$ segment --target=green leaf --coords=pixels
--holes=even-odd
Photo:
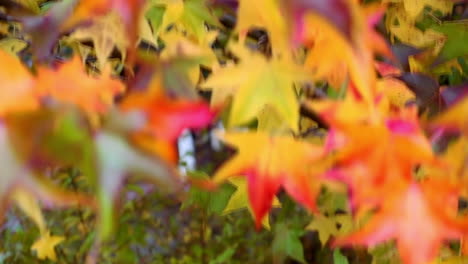
[[[283,263],[286,257],[288,256],[301,263],[306,263],[304,256],[303,247],[299,237],[303,234],[303,230],[291,229],[284,223],[278,223],[275,227],[275,236],[272,247],[272,251],[274,263]]]
[[[432,29],[439,32],[446,34],[447,39],[444,46],[441,51],[439,56],[443,58],[444,60],[448,60],[456,58],[462,56],[468,55],[468,45],[465,44],[468,42],[468,23],[447,23],[440,25],[433,26]]]
[[[333,256],[334,264],[349,264],[349,263],[346,257],[343,255],[342,254],[339,249],[335,249],[333,253]]]

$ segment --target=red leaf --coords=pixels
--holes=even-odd
[[[370,246],[392,239],[396,239],[398,249],[404,264],[426,264],[435,258],[444,240],[449,239],[459,239],[462,235],[462,226],[460,221],[455,218],[457,207],[457,189],[442,182],[426,182],[422,184],[412,183],[403,188],[398,189],[392,188],[393,195],[387,197],[382,206],[367,224],[360,231],[334,241],[335,246],[351,244],[363,244]]]

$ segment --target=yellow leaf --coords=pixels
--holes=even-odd
[[[291,48],[288,42],[288,28],[285,20],[285,16],[281,13],[280,5],[280,1],[276,0],[258,0],[254,1],[246,0],[240,0],[237,15],[238,19],[236,27],[236,30],[239,34],[241,41],[245,39],[247,33],[250,29],[257,28],[262,28],[266,29],[271,40],[272,49],[274,55],[288,56],[290,52]]]
[[[290,130],[287,123],[281,117],[277,110],[269,105],[267,105],[259,112],[258,117],[258,125],[257,129],[260,131],[267,131],[276,132],[280,133],[289,132]]]
[[[324,247],[331,236],[343,235],[351,231],[352,227],[352,220],[351,216],[346,214],[336,215],[328,217],[321,214],[317,214],[305,229],[310,230],[314,230],[318,231],[320,242]]]
[[[213,98],[217,103],[225,101],[229,95],[233,95],[233,100],[229,120],[229,126],[236,126],[244,124],[255,118],[266,105],[273,107],[293,131],[298,131],[299,113],[299,107],[298,100],[293,85],[296,82],[309,80],[309,76],[299,67],[289,60],[273,59],[267,60],[262,54],[248,52],[249,55],[241,56],[241,60],[239,64],[233,65],[229,65],[214,72],[201,87],[203,89],[213,89]]]
[[[86,40],[90,40],[93,42],[98,64],[98,68],[102,70],[108,62],[107,61],[114,48],[116,48],[122,53],[122,60],[124,60],[126,48],[129,43],[125,31],[125,27],[122,18],[115,12],[111,12],[104,16],[95,18],[92,26],[80,28],[70,35],[70,39],[81,41]]]
[[[378,81],[377,84],[378,90],[384,94],[389,101],[390,104],[398,108],[404,107],[407,103],[412,101],[416,99],[415,94],[401,81],[397,79],[393,78],[385,78]]]
[[[334,85],[340,84],[344,79],[347,73],[349,73],[350,78],[359,93],[363,98],[366,103],[371,104],[375,95],[375,74],[373,66],[373,55],[366,38],[369,36],[369,29],[364,27],[364,16],[363,12],[353,5],[350,5],[355,14],[355,29],[353,32],[353,41],[351,42],[334,26],[325,17],[312,13],[307,13],[304,18],[306,29],[305,35],[312,39],[307,41],[315,43],[306,61],[308,67],[312,67],[315,72],[315,78],[322,78],[327,77],[333,81]]]
[[[415,20],[421,13],[423,11],[425,7],[430,7],[433,9],[431,10],[436,10],[440,11],[444,14],[449,14],[452,10],[453,5],[453,1],[449,0],[404,0],[403,2],[405,10],[407,14],[410,18],[411,19]]]
[[[165,30],[168,26],[174,23],[179,20],[183,13],[184,9],[184,2],[181,0],[160,0],[159,3],[165,6],[165,11],[161,27],[160,28],[161,30]]]
[[[249,203],[247,192],[247,182],[245,178],[237,177],[228,181],[236,187],[236,191],[231,197],[226,207],[223,212],[223,214],[228,214],[235,211],[247,208],[254,217],[253,212],[251,207]],[[272,208],[277,208],[282,207],[280,203],[276,196],[275,196],[272,203]],[[262,221],[262,225],[267,229],[270,230],[269,218],[265,217]]]
[[[149,22],[144,16],[140,16],[139,25],[139,41],[145,41],[157,47],[158,45],[153,33],[150,25]]]
[[[323,160],[323,149],[306,142],[300,141],[288,136],[273,136],[267,133],[256,131],[258,132],[235,133],[227,133],[222,136],[224,142],[238,148],[238,153],[220,168],[212,178],[217,184],[233,176],[242,175],[247,177],[247,185],[250,203],[256,219],[256,227],[260,226],[261,222],[271,207],[275,195],[281,186],[285,188],[286,192],[310,211],[316,211],[315,199],[321,185],[320,175],[328,168],[329,164]]]
[[[1,49],[13,55],[15,55],[25,49],[27,46],[28,45],[26,41],[20,39],[12,38],[7,38],[0,40],[0,49]]]
[[[387,28],[391,34],[392,39],[396,36],[402,43],[409,44],[421,48],[430,46],[434,44],[445,40],[445,35],[439,32],[430,29],[423,31],[416,27],[414,18],[407,14],[404,7],[401,5],[397,5],[389,8],[386,13],[386,21],[385,23]],[[416,1],[410,0],[417,3],[422,1]],[[414,9],[410,9],[415,13]]]
[[[43,234],[41,234],[41,237],[32,245],[31,249],[36,251],[39,259],[49,259],[53,261],[56,261],[56,254],[54,249],[57,244],[61,243],[64,239],[64,237],[58,236],[51,236],[49,231],[48,231]]]

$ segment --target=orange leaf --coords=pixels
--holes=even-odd
[[[360,244],[364,244],[368,246],[373,246],[379,243],[392,239],[396,239],[397,246],[401,257],[405,264],[424,264],[428,263],[436,257],[443,241],[447,239],[459,239],[462,235],[462,229],[459,221],[455,219],[457,207],[457,196],[456,189],[441,182],[426,182],[422,184],[412,183],[401,189],[393,189],[393,195],[387,197],[381,208],[361,230],[348,236],[335,240],[333,245]]]
[[[122,109],[126,111],[131,110],[140,110],[144,112],[147,118],[147,125],[140,131],[151,134],[157,138],[171,142],[175,141],[183,130],[187,128],[198,129],[205,127],[214,119],[214,113],[210,111],[209,107],[204,101],[192,101],[184,99],[172,99],[164,95],[160,95],[159,92],[155,93],[149,92],[135,92],[127,97],[121,105]]]
[[[0,68],[0,117],[10,112],[34,110],[38,108],[39,104],[38,98],[39,94],[34,87],[35,82],[32,75],[29,72],[22,64],[19,59],[11,55],[0,49],[0,60],[4,66]]]
[[[114,96],[124,91],[125,87],[122,83],[109,77],[109,73],[105,72],[98,78],[91,77],[86,73],[79,57],[75,57],[61,66],[56,70],[52,70],[44,67],[38,68],[37,84],[42,93],[49,95],[56,100],[65,103],[74,104],[78,106],[84,111],[89,114],[102,113],[106,111],[109,106],[113,104]]]
[[[295,139],[289,136],[273,136],[263,132],[248,132],[246,133],[227,133],[222,136],[223,141],[237,148],[239,152],[218,170],[214,176],[214,182],[219,183],[232,176],[246,175],[248,183],[248,192],[251,205],[255,218],[257,229],[261,226],[262,219],[270,209],[275,195],[281,186],[297,201],[311,211],[316,211],[315,199],[319,191],[321,181],[318,176],[322,174],[327,168],[327,163],[321,159],[323,152],[322,148]]]

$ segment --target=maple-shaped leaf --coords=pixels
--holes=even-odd
[[[83,0],[78,2],[72,15],[67,17],[66,20],[62,21],[61,30],[68,30],[71,28],[84,21],[88,21],[95,17],[104,15],[113,10],[119,15],[122,20],[128,35],[129,43],[133,44],[136,42],[140,17],[142,13],[144,5],[144,0]]]
[[[19,59],[8,53],[0,49],[0,60],[5,65],[9,66],[0,68],[0,117],[10,112],[34,110],[39,107],[39,103],[38,99],[40,94],[36,88],[35,90],[35,80],[28,70],[22,64]]]
[[[373,53],[369,43],[377,43],[368,41],[377,35],[371,34],[373,27],[372,19],[367,23],[367,19],[364,12],[360,7],[357,1],[338,0],[326,1],[315,1],[297,0],[295,1],[288,1],[289,6],[289,14],[293,16],[295,35],[294,39],[308,47],[314,47],[310,55],[312,58],[316,56],[321,61],[314,64],[319,72],[330,72],[332,65],[336,65],[342,72],[342,64],[345,64],[349,73],[351,79],[358,93],[366,102],[370,103],[375,95],[375,73],[373,69]],[[321,52],[319,47],[324,47],[325,51],[332,59],[331,61],[326,59]],[[325,41],[319,39],[320,44],[314,46],[317,33],[320,33],[320,37],[326,39]],[[324,69],[320,70],[320,62],[325,64]]]
[[[243,178],[232,178],[228,181],[236,187],[236,191],[231,196],[228,203],[224,209],[223,214],[228,214],[238,210],[247,208],[254,217],[251,206],[249,204],[247,186],[247,181]],[[269,230],[270,228],[270,222],[268,217],[265,217],[262,221],[262,225]],[[272,207],[275,208],[281,207],[280,202],[277,197],[274,197],[272,203]]]
[[[64,239],[64,237],[56,236],[51,236],[49,232],[47,232],[43,235],[41,235],[40,239],[35,242],[34,243],[31,248],[31,249],[35,250],[39,259],[49,259],[53,261],[56,261],[56,254],[54,248],[55,248],[57,244],[61,243]]]
[[[186,63],[188,64],[179,70],[187,72],[188,78],[190,79],[193,89],[198,84],[201,74],[200,66],[203,65],[210,68],[219,67],[216,55],[212,49],[212,45],[218,33],[215,31],[206,32],[202,38],[200,38],[198,43],[190,39],[178,32],[171,31],[160,36],[165,43],[165,47],[161,53],[160,57],[162,62],[172,64],[177,63],[177,59],[184,58],[191,59],[195,59],[194,63]],[[195,63],[198,57],[199,63]],[[169,73],[169,68],[165,70]]]
[[[93,43],[97,61],[98,68],[102,70],[105,68],[108,59],[115,47],[122,55],[122,61],[125,61],[125,54],[127,46],[129,45],[122,19],[116,12],[111,12],[103,16],[97,17],[93,20],[93,24],[91,26],[79,28],[68,37],[73,40],[84,41],[91,40]]]
[[[401,42],[417,47],[427,47],[437,42],[444,41],[445,37],[444,34],[431,29],[422,30],[415,25],[415,20],[405,12],[405,7],[400,4],[396,4],[389,7],[386,13],[386,26],[391,35],[392,42],[396,36]],[[435,1],[404,1],[407,2],[412,2],[418,5],[422,2],[437,2]]]
[[[292,49],[289,39],[290,32],[284,15],[282,11],[280,1],[272,0],[260,0],[256,1],[240,0],[237,10],[237,21],[235,30],[239,35],[241,44],[245,39],[249,30],[256,28],[264,28],[268,33],[272,47],[273,56],[289,56]]]
[[[439,248],[445,240],[461,238],[463,233],[461,222],[455,218],[457,209],[457,197],[456,188],[441,182],[426,182],[422,183],[412,183],[403,188],[393,188],[393,195],[388,196],[382,206],[364,227],[359,231],[334,241],[334,245],[363,244],[371,247],[385,241],[395,239],[401,258],[405,264],[424,264],[429,262],[437,256]]]
[[[321,242],[322,246],[325,246],[329,239],[333,236],[343,235],[349,233],[352,229],[353,222],[351,216],[348,214],[339,214],[331,216],[327,216],[320,214],[315,215],[312,221],[307,225],[306,230],[314,230],[318,232],[320,242]]]
[[[433,11],[437,10],[441,12],[443,13],[441,14],[449,14],[452,10],[454,3],[454,1],[450,0],[424,0],[420,1],[402,0],[404,8],[408,16],[412,19],[416,19],[421,13],[425,7],[430,7]]]
[[[154,30],[154,34],[156,38],[167,29],[172,26],[174,30],[178,30],[187,34],[190,38],[194,38],[196,42],[200,42],[208,31],[206,24],[221,26],[217,19],[212,13],[207,0],[188,0],[184,1],[180,0],[152,0],[148,8],[150,11],[146,14]],[[164,7],[164,11],[160,9]]]
[[[109,71],[105,71],[97,78],[91,76],[86,73],[81,61],[77,56],[61,65],[55,70],[43,67],[38,68],[37,85],[43,94],[45,94],[60,102],[76,105],[82,109],[86,113],[92,115],[99,113],[104,113],[113,102],[116,95],[124,91],[125,87],[122,83],[114,79],[109,76]],[[63,85],[65,83],[68,85]]]
[[[58,244],[65,239],[63,237],[51,236],[50,232],[47,228],[42,212],[40,208],[37,200],[29,193],[23,190],[17,190],[12,194],[13,198],[22,211],[30,217],[38,227],[40,232],[40,238],[32,245],[31,249],[37,251],[38,259],[44,259],[48,258],[56,262],[56,257],[55,253],[53,249],[57,243]]]
[[[430,144],[421,131],[415,124],[405,120],[393,119],[395,120],[388,120],[386,126],[367,126],[359,125],[353,128],[349,127],[350,130],[344,129],[346,142],[342,149],[338,149],[336,160],[339,165],[337,167],[338,178],[347,183],[352,194],[351,199],[353,206],[369,203],[371,204],[380,202],[382,198],[382,191],[387,185],[392,184],[399,185],[405,182],[412,179],[412,171],[416,165],[423,163],[433,163],[435,159]],[[375,144],[379,144],[379,148],[375,148]]]
[[[247,179],[249,199],[255,217],[257,229],[261,224],[263,218],[271,208],[274,197],[281,187],[297,201],[311,211],[316,211],[315,199],[320,187],[320,176],[329,164],[321,160],[323,152],[321,148],[308,143],[299,141],[287,136],[273,136],[263,132],[256,132],[236,133],[232,132],[223,135],[222,140],[238,149],[238,153],[218,170],[214,176],[215,183],[219,183],[232,176],[245,175]]]
[[[336,152],[334,158],[337,165],[330,173],[331,177],[344,182],[348,185],[351,196],[351,201],[353,209],[364,204],[373,206],[382,199],[381,189],[389,184],[401,185],[411,179],[414,167],[423,163],[433,164],[436,160],[428,140],[423,133],[418,123],[416,107],[401,109],[394,113],[387,110],[370,114],[369,109],[365,104],[353,101],[351,96],[345,101],[338,103],[312,105],[326,122],[330,124],[332,128],[327,137],[326,148],[330,151]],[[375,148],[376,144],[380,148]]]
[[[241,53],[241,60],[239,64],[227,66],[219,69],[210,76],[205,83],[202,84],[202,89],[213,89],[212,105],[217,105],[224,102],[228,96],[233,96],[232,107],[230,113],[229,122],[230,126],[235,126],[244,124],[255,118],[263,108],[267,105],[274,107],[292,130],[297,131],[299,119],[299,106],[297,96],[293,86],[295,82],[305,81],[310,80],[305,71],[289,60],[273,59],[267,60],[262,54],[246,52]]]
[[[303,40],[311,48],[306,56],[305,66],[313,70],[315,79],[320,80],[326,80],[335,88],[340,88],[349,73],[360,90],[362,85],[358,78],[366,78],[370,81],[373,81],[373,74],[369,63],[371,59],[369,51],[392,58],[392,55],[386,41],[374,30],[374,26],[383,14],[383,9],[375,6],[371,6],[362,9],[360,17],[355,17],[356,21],[365,20],[366,26],[361,28],[359,34],[354,37],[367,44],[367,47],[359,46],[354,42],[342,37],[342,35],[325,21],[314,16],[310,16],[306,15],[303,19],[306,26],[303,33],[305,39]],[[357,67],[364,69],[365,71],[361,71]],[[360,93],[367,92],[361,89]],[[356,74],[364,74],[359,77]],[[362,23],[362,21],[355,23]]]
[[[274,239],[272,243],[273,263],[284,263],[288,256],[296,261],[300,263],[306,263],[304,256],[304,251],[303,246],[300,239],[304,232],[301,227],[300,229],[294,227],[288,226],[285,222],[280,222],[275,225],[274,230],[275,235]]]

